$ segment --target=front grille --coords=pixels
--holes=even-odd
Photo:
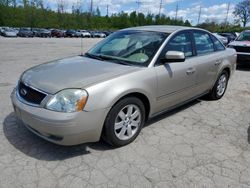
[[[250,53],[250,47],[246,46],[247,47],[243,46],[234,46],[234,48],[237,52],[241,52]]]
[[[47,95],[34,89],[28,86],[21,82],[20,82],[18,86],[18,93],[21,98],[29,103],[33,103],[34,104],[39,105],[46,96]]]

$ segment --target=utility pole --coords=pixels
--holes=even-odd
[[[198,17],[197,25],[199,25],[200,21],[201,13],[201,5],[200,5]]]
[[[227,25],[228,17],[230,6],[230,2],[229,2],[227,7],[227,11],[225,21],[225,27]]]
[[[176,9],[175,19],[176,21],[178,16],[178,12],[179,6],[177,2]]]
[[[161,11],[163,3],[163,0],[160,0],[159,11],[159,17],[161,15]]]
[[[109,5],[107,3],[107,16],[109,16]]]
[[[137,7],[137,11],[139,12],[140,5],[143,3],[139,0],[136,1]]]
[[[90,13],[92,16],[93,12],[93,0],[91,0],[90,5]]]

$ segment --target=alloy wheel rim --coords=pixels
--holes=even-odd
[[[114,131],[117,138],[121,140],[127,140],[133,137],[137,132],[140,126],[141,122],[141,112],[138,106],[131,104],[126,106],[122,109],[120,111],[117,115],[116,119],[115,120]]]
[[[227,78],[225,74],[224,74],[220,76],[217,87],[217,94],[218,96],[222,96],[224,94],[226,87],[227,82]]]

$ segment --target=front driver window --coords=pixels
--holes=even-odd
[[[184,52],[186,58],[187,57],[191,57],[193,55],[192,50],[192,46],[191,39],[188,33],[181,33],[176,35],[171,39],[170,40],[166,47],[167,48],[163,51],[166,53],[168,51],[179,51]]]

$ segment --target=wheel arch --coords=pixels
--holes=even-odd
[[[115,105],[120,101],[125,98],[131,97],[135,97],[142,101],[143,105],[144,105],[146,114],[145,115],[146,120],[148,119],[150,112],[151,106],[149,98],[143,93],[141,92],[129,92],[131,93],[127,93],[117,98],[113,103],[111,108]]]
[[[226,71],[228,74],[229,79],[231,75],[231,71],[229,67],[224,67],[221,72]]]

